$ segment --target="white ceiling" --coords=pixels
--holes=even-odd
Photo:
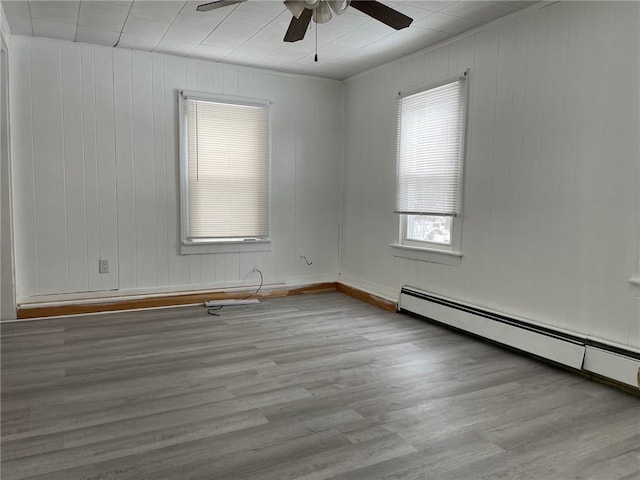
[[[316,24],[312,22],[304,40],[294,43],[284,43],[283,38],[292,16],[281,1],[254,0],[205,12],[196,12],[196,6],[211,0],[189,1],[84,1],[20,1],[1,1],[12,34],[45,37],[163,53],[290,72],[342,79],[386,62],[429,46],[472,28],[530,5],[531,1],[444,0],[428,1],[386,1],[382,2],[414,19],[410,27],[398,32],[352,8],[317,28],[319,62],[314,62]]]

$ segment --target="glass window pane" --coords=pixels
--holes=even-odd
[[[420,241],[447,245],[451,245],[451,237],[452,217],[446,216],[409,215],[407,215],[407,227],[406,240]]]

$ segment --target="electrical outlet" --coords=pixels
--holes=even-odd
[[[109,261],[108,259],[100,259],[99,262],[99,273],[102,274],[108,273],[110,272]]]

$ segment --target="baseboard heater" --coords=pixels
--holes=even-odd
[[[399,311],[413,314],[449,326],[575,369],[596,374],[636,388],[640,387],[640,353],[542,326],[518,318],[514,318],[417,289],[405,285],[401,290],[398,306]]]

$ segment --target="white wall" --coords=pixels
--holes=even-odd
[[[436,49],[397,61],[340,83],[147,53],[13,36],[11,46],[11,121],[17,282],[20,301],[75,297],[74,292],[96,297],[116,288],[118,293],[182,290],[232,285],[254,279],[247,275],[254,265],[264,270],[267,283],[333,280],[341,270],[341,280],[395,298],[403,283],[560,328],[640,348],[640,289],[627,280],[638,272],[640,236],[639,59],[639,5],[635,2],[562,2],[518,16]],[[178,226],[176,90],[182,88],[273,99],[273,249],[270,253],[179,256]],[[392,212],[394,203],[396,94],[472,69],[462,263],[454,266],[396,258],[388,245],[397,240],[398,220]],[[110,258],[112,274],[98,275],[97,258]],[[310,268],[298,256],[307,255],[314,262]],[[342,250],[337,243],[342,215]]]
[[[10,42],[10,34],[3,10],[0,7],[0,268],[0,320],[15,319],[15,303],[14,280],[11,217],[11,202],[9,148],[8,71],[8,50]]]
[[[639,141],[639,4],[635,2],[560,2],[505,21],[437,49],[388,64],[346,81],[347,124],[342,280],[394,297],[404,283],[460,300],[633,347],[640,347],[640,309],[637,288],[629,282],[638,265],[640,156]],[[393,257],[389,244],[398,239],[398,218],[394,213],[396,94],[462,73],[467,68],[471,69],[462,261],[459,267]]]
[[[20,301],[32,301],[48,294],[62,294],[54,298],[72,298],[72,293],[118,289],[120,293],[194,289],[257,282],[257,274],[249,275],[254,266],[263,270],[266,283],[302,283],[334,279],[338,268],[340,195],[338,181],[342,159],[342,84],[334,81],[274,73],[164,55],[26,37],[13,37],[11,47],[13,176],[16,249],[17,293]],[[177,131],[177,89],[272,99],[272,252],[193,255],[178,255],[179,229]],[[110,259],[111,274],[98,274],[98,258]],[[314,262],[309,268],[299,256],[304,254]]]

